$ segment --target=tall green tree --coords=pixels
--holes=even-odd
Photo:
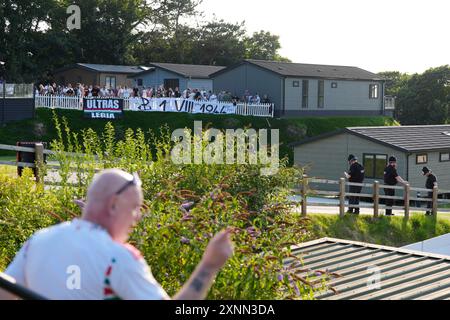
[[[40,69],[39,60],[40,56],[38,55],[40,35],[45,27],[48,20],[48,12],[58,3],[54,0],[40,0],[36,1],[32,0],[28,1],[2,0],[0,4],[0,59],[6,62],[6,78],[11,81],[23,81],[27,82],[31,80],[33,74],[39,73]]]
[[[192,60],[191,49],[192,37],[191,32],[194,19],[203,13],[199,11],[199,6],[204,0],[153,0],[152,3],[154,9],[155,19],[153,21],[160,32],[161,36],[169,43],[168,54],[170,62],[188,63]]]
[[[197,36],[194,40],[195,44],[193,50],[193,62],[199,64],[216,65],[227,66],[235,63],[241,60],[245,57],[245,44],[244,39],[246,31],[244,22],[240,23],[228,23],[223,20],[214,20],[207,23],[200,28],[197,33]]]
[[[253,33],[252,37],[245,37],[245,49],[246,47],[245,57],[249,59],[268,60],[289,62],[290,60],[279,55],[278,52],[281,47],[279,40],[279,36],[263,30]]]
[[[399,91],[406,85],[408,81],[408,80],[412,77],[407,74],[396,71],[384,71],[386,72],[382,72],[378,73],[378,75],[386,79],[385,87],[386,93],[386,95],[394,96],[398,96]]]
[[[422,74],[415,74],[408,80],[406,85],[399,90],[396,106],[396,111],[398,119],[402,124],[418,125],[433,124],[443,124],[448,121],[450,102],[450,65],[446,65],[435,68],[431,68]]]
[[[81,11],[81,29],[76,29],[68,31],[65,24],[68,16],[64,10],[73,2],[70,0],[61,1],[60,10],[54,11],[55,15],[52,18],[52,27],[55,31],[63,33],[75,44],[74,49],[75,49],[74,56],[77,62],[84,62],[108,64],[126,64],[131,58],[130,53],[131,44],[139,40],[141,33],[137,32],[138,27],[145,27],[151,19],[153,12],[145,0],[85,0],[79,3]]]

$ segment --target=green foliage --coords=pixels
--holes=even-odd
[[[57,198],[54,193],[49,192],[45,192],[43,186],[35,183],[30,169],[23,170],[23,176],[19,178],[8,175],[0,174],[0,241],[1,245],[0,252],[0,269],[4,269],[14,256],[16,252],[31,235],[37,230],[48,226],[64,219],[71,215],[70,209],[73,206],[64,206]]]
[[[414,214],[406,224],[402,217],[390,217],[382,216],[377,219],[369,216],[346,216],[342,219],[337,215],[310,215],[311,223],[309,229],[314,238],[330,237],[390,246],[399,247],[445,234],[450,233],[450,221],[445,218],[440,218],[436,221],[433,217],[427,217],[422,214]]]
[[[306,136],[310,137],[333,131],[341,129],[347,127],[370,126],[397,126],[400,124],[392,118],[388,117],[322,117],[320,118],[313,117],[309,118],[305,118],[293,119],[288,120],[289,122],[297,125],[301,125],[307,128]]]
[[[378,74],[386,79],[385,88],[385,94],[388,95],[398,97],[399,93],[399,92],[407,83],[407,82],[410,78],[411,77],[407,74],[398,72],[399,71],[384,71],[386,72],[382,72],[378,73]]]
[[[0,258],[0,268],[4,268],[27,238],[36,230],[79,215],[79,210],[73,203],[73,198],[83,198],[96,170],[113,167],[139,173],[143,183],[146,210],[142,220],[132,235],[130,242],[139,248],[150,265],[156,278],[170,294],[176,293],[186,281],[199,261],[209,240],[216,233],[226,227],[233,227],[233,239],[235,243],[235,254],[219,274],[208,296],[212,299],[307,299],[311,297],[312,291],[306,279],[299,278],[291,267],[283,265],[283,260],[290,256],[290,245],[302,242],[307,235],[306,226],[307,221],[291,212],[288,197],[290,190],[303,174],[299,169],[286,167],[286,160],[281,161],[278,173],[271,176],[263,176],[259,173],[263,165],[216,165],[174,164],[169,156],[173,144],[168,126],[162,127],[157,134],[140,130],[126,129],[122,139],[116,139],[116,128],[108,121],[100,134],[89,128],[79,132],[72,131],[66,118],[61,119],[54,115],[56,135],[50,147],[57,152],[50,160],[57,160],[61,167],[57,172],[60,185],[56,188],[44,188],[33,183],[29,172],[22,178],[0,177],[0,225],[2,249]],[[85,152],[85,157],[74,155],[70,152]],[[208,144],[204,140],[203,149]]]
[[[279,36],[271,34],[272,33],[261,30],[261,31],[253,33],[254,34],[250,37],[245,38],[246,48],[246,58],[251,59],[268,60],[290,62],[290,60],[286,58],[282,57],[277,53],[281,46],[279,40]]]
[[[398,120],[405,125],[409,124],[414,125],[443,124],[447,123],[450,103],[450,66],[446,65],[439,67],[430,69],[421,74],[415,74],[409,78],[405,85],[400,88],[398,92],[398,98],[396,102],[396,112]]]

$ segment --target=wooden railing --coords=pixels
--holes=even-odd
[[[62,167],[58,164],[46,164],[44,161],[44,155],[54,155],[57,153],[51,150],[45,149],[42,143],[36,143],[34,147],[30,147],[14,146],[10,145],[0,144],[0,150],[12,151],[19,152],[27,152],[35,154],[35,163],[26,162],[10,161],[0,160],[0,165],[4,165],[18,167],[25,167],[34,169],[35,176],[36,178],[36,182],[41,182],[50,185],[59,185],[59,183],[48,181],[44,181],[44,168],[51,169],[58,169]],[[85,155],[83,154],[68,152],[62,152],[60,153],[66,156],[77,157],[82,157]],[[99,159],[96,155],[94,159]],[[98,172],[99,168],[94,171]]]
[[[332,180],[312,178],[304,176],[301,183],[301,188],[294,190],[301,195],[301,214],[306,217],[308,208],[316,206],[324,207],[339,207],[339,216],[343,217],[345,214],[345,208],[368,208],[373,210],[373,217],[379,217],[379,210],[386,209],[399,209],[404,211],[404,217],[407,221],[410,216],[410,212],[417,211],[430,211],[435,217],[438,212],[450,212],[450,208],[440,208],[440,205],[446,205],[450,204],[450,200],[446,199],[440,199],[439,195],[450,194],[450,190],[443,190],[436,187],[430,189],[411,187],[408,183],[402,186],[382,185],[378,180],[371,183],[356,183],[348,182],[343,178],[336,180]],[[308,201],[308,196],[313,195],[338,197],[338,203],[324,203]],[[364,202],[357,205],[346,204],[345,199],[350,196],[360,198],[367,198],[372,199],[373,203]],[[371,189],[372,193],[352,193],[346,192],[347,186],[357,186]],[[387,189],[402,190],[403,196],[389,196],[381,194],[380,189]],[[321,190],[320,188],[310,188],[309,185],[313,184],[333,186],[340,191]],[[417,197],[413,192],[419,192],[432,193],[432,198]],[[387,199],[394,200],[394,206],[387,206],[380,202]],[[419,203],[431,203],[431,208],[422,207],[415,204]],[[395,201],[403,201],[402,205],[395,204]]]

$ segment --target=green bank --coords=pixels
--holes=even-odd
[[[349,126],[384,126],[399,125],[396,121],[389,117],[325,117],[280,119],[230,115],[213,115],[178,113],[146,112],[139,112],[125,111],[123,119],[112,120],[118,140],[123,138],[127,128],[135,129],[140,128],[145,132],[151,131],[158,135],[162,126],[166,126],[168,130],[172,131],[179,128],[194,128],[194,121],[202,121],[203,128],[232,129],[244,128],[263,129],[279,129],[280,147],[281,156],[288,156],[292,162],[293,156],[293,150],[287,145],[306,137],[310,137]],[[50,142],[57,138],[56,130],[53,121],[53,112],[60,118],[66,118],[69,126],[73,132],[79,132],[84,129],[91,128],[98,133],[102,132],[108,120],[96,119],[84,119],[82,111],[55,109],[36,109],[36,118],[28,120],[10,123],[0,129],[0,144],[14,144],[18,141],[43,141]],[[0,155],[10,155],[12,154],[0,150]]]

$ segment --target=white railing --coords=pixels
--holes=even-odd
[[[82,110],[82,98],[79,96],[68,96],[46,95],[35,95],[35,108],[50,108],[67,109]]]
[[[35,108],[56,108],[63,109],[82,110],[83,108],[82,97],[78,96],[69,96],[47,95],[35,95]],[[268,117],[273,117],[274,113],[274,105],[269,103],[265,104],[252,104],[238,103],[236,106],[236,113],[234,114],[247,116]],[[124,110],[130,110],[130,98],[124,98]],[[231,103],[229,102],[222,102],[225,103]]]
[[[251,116],[269,117],[273,117],[274,108],[273,104],[250,104],[238,103],[236,107],[236,114],[240,115]]]

